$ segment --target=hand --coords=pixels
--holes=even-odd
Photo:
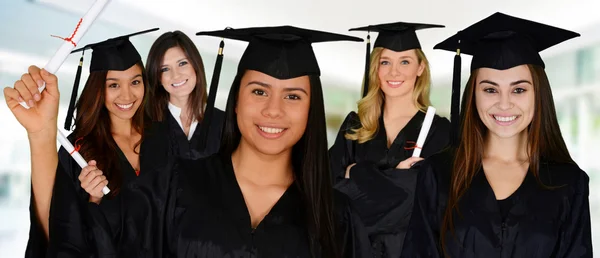
[[[355,167],[356,163],[354,163],[350,165],[346,168],[345,178],[347,178],[347,180],[350,176],[350,170],[354,165]]]
[[[81,186],[90,196],[89,201],[94,203],[99,204],[102,199],[104,195],[102,191],[103,187],[107,186],[108,182],[102,171],[96,167],[96,161],[91,160],[85,168],[83,168],[78,178],[81,182]]]
[[[425,159],[422,158],[420,157],[411,157],[399,163],[396,167],[398,169],[407,169],[411,168],[414,164]]]
[[[30,66],[27,73],[22,75],[21,79],[14,83],[14,88],[8,87],[4,88],[4,94],[7,105],[20,124],[26,129],[29,134],[35,133],[50,128],[56,128],[58,113],[59,100],[58,81],[56,76],[35,66]],[[46,81],[46,88],[41,94],[37,89]],[[20,101],[25,102],[31,108],[27,109],[19,104]]]

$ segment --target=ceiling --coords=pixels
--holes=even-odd
[[[432,50],[432,46],[465,27],[498,11],[508,14],[580,32],[583,36],[545,51],[542,55],[548,55],[600,40],[600,31],[587,36],[585,32],[600,24],[600,16],[596,15],[600,7],[600,1],[596,0],[508,0],[500,1],[478,0],[423,0],[419,1],[383,0],[358,1],[326,0],[283,1],[279,0],[216,0],[208,1],[186,0],[112,0],[99,19],[136,30],[159,26],[162,31],[179,29],[191,35],[197,31],[222,29],[228,26],[236,28],[256,26],[267,26],[288,25],[348,34],[364,38],[366,33],[346,31],[352,27],[400,21],[443,24],[447,28],[424,30],[418,32],[421,43],[431,62],[433,78],[450,78],[453,53],[437,50]],[[313,45],[320,64],[324,80],[334,80],[339,84],[356,89],[356,84],[361,82],[364,59],[364,43],[334,42]],[[82,14],[93,4],[93,0],[32,0],[43,4]],[[225,56],[236,60],[240,57],[246,43],[231,41],[226,41]],[[219,39],[207,37],[193,39],[202,52],[216,52]],[[463,66],[468,67],[470,58],[464,56]]]

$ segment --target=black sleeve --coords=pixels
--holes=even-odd
[[[359,216],[351,205],[347,197],[334,189],[334,199],[336,210],[337,226],[338,230],[336,232],[339,243],[338,243],[342,252],[342,257],[347,258],[356,258],[369,257],[370,249],[370,242],[365,228]]]
[[[92,219],[88,210],[88,194],[80,188],[79,183],[78,176],[81,170],[77,164],[62,147],[59,151],[59,164],[57,169],[50,210],[49,233],[49,243],[48,252],[50,257],[94,257],[95,247],[93,244],[93,238],[90,226]]]
[[[345,138],[345,134],[351,130],[349,129],[357,128],[360,124],[358,116],[355,112],[350,112],[347,116],[341,126],[335,141],[331,148],[329,150],[329,157],[332,176],[334,184],[342,181],[345,177],[345,172],[348,165],[355,163],[354,153],[355,141],[349,140]]]
[[[441,185],[447,183],[447,177],[440,177],[440,173],[444,173],[442,170],[448,169],[447,162],[433,157],[417,165],[419,170],[416,189],[413,212],[406,235],[403,249],[401,257],[442,257],[439,243],[441,222],[444,214],[445,206],[445,193],[443,192],[446,188]]]
[[[579,173],[579,178],[574,188],[574,194],[571,200],[569,209],[569,216],[561,228],[560,235],[560,248],[557,257],[592,257],[591,227],[589,201],[589,178],[584,171],[568,171],[568,173]]]

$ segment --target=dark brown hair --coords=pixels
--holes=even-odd
[[[96,160],[97,166],[103,173],[106,177],[109,183],[108,187],[111,189],[110,196],[115,197],[118,193],[122,183],[122,170],[120,166],[118,153],[118,147],[112,136],[109,112],[105,105],[106,91],[106,80],[108,71],[100,71],[96,72],[91,72],[80,97],[76,105],[75,126],[73,134],[76,139],[82,138],[80,153],[81,153],[85,160]],[[145,93],[142,102],[132,118],[132,128],[142,136],[141,140],[134,145],[134,151],[141,143],[146,122],[144,110],[144,106],[147,99],[148,87],[144,88]],[[135,64],[140,67],[144,83],[145,75],[144,68],[141,61]]]
[[[171,48],[178,47],[182,49],[196,73],[196,84],[194,89],[188,97],[188,110],[191,111],[192,118],[201,121],[204,115],[204,109],[207,99],[206,80],[204,67],[202,58],[197,48],[190,38],[181,31],[174,31],[162,34],[152,45],[148,55],[146,67],[148,75],[148,86],[150,89],[150,93],[147,111],[150,118],[154,121],[163,121],[165,117],[164,111],[168,104],[169,98],[169,94],[164,88],[161,83],[161,67],[165,53]]]
[[[458,205],[460,199],[469,187],[475,175],[481,169],[485,143],[485,138],[488,130],[479,117],[476,106],[475,94],[478,70],[474,70],[471,74],[463,96],[461,111],[460,140],[453,163],[450,189],[447,206],[441,226],[440,237],[440,242],[443,252],[447,254],[445,248],[445,236],[448,231],[454,232],[453,213],[459,214]],[[535,100],[535,108],[533,118],[528,128],[528,145],[529,169],[539,183],[544,186],[539,177],[540,160],[567,163],[574,163],[569,153],[560,131],[549,81],[543,68],[536,65],[527,65],[532,76]]]

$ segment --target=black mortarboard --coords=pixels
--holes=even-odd
[[[203,32],[199,32],[195,35],[205,35],[244,41],[249,42],[240,60],[238,67],[238,75],[247,70],[255,70],[279,79],[289,79],[307,75],[320,75],[320,70],[311,43],[335,41],[364,41],[359,38],[350,36],[306,29],[289,26],[279,26],[277,27],[259,27],[236,29],[228,28],[224,30]],[[219,51],[208,98],[205,119],[202,124],[201,131],[203,135],[200,142],[205,142],[207,129],[210,125],[210,119],[214,106],[214,102],[222,60],[223,40]]]
[[[362,27],[350,29],[350,31],[357,31],[378,32],[379,34],[374,44],[374,47],[381,47],[395,51],[400,52],[412,49],[420,49],[421,47],[420,43],[416,34],[416,30],[432,28],[443,28],[443,25],[425,24],[415,23],[398,22],[394,23],[389,23]],[[370,35],[368,35],[367,40],[366,59],[364,80],[363,87],[363,97],[367,95],[368,90],[370,63]]]
[[[160,28],[155,28],[147,30],[138,32],[109,39],[101,42],[90,44],[78,49],[72,51],[71,53],[82,52],[82,54],[76,75],[65,123],[65,129],[70,130],[79,85],[83,63],[83,54],[87,49],[93,49],[90,67],[90,72],[99,71],[106,71],[110,70],[123,71],[128,69],[138,62],[142,60],[140,55],[129,39],[130,37],[155,31]]]
[[[320,75],[318,63],[312,48],[311,43],[327,42],[332,41],[355,41],[359,42],[364,40],[359,38],[350,36],[287,26],[282,26],[278,27],[262,27],[238,29],[227,29],[218,31],[202,32],[197,33],[197,35],[207,35],[250,42],[249,43],[242,57],[238,66],[238,72],[249,70],[255,70],[279,79],[287,79],[299,77],[305,75]]]
[[[460,52],[472,55],[471,71],[480,68],[489,68],[503,70],[525,64],[532,64],[544,67],[544,63],[540,57],[539,52],[569,39],[580,36],[578,33],[547,25],[507,15],[498,12],[470,26],[438,44],[433,48],[451,51],[456,51],[453,80],[451,116],[453,144],[457,144],[458,140],[460,89]]]

